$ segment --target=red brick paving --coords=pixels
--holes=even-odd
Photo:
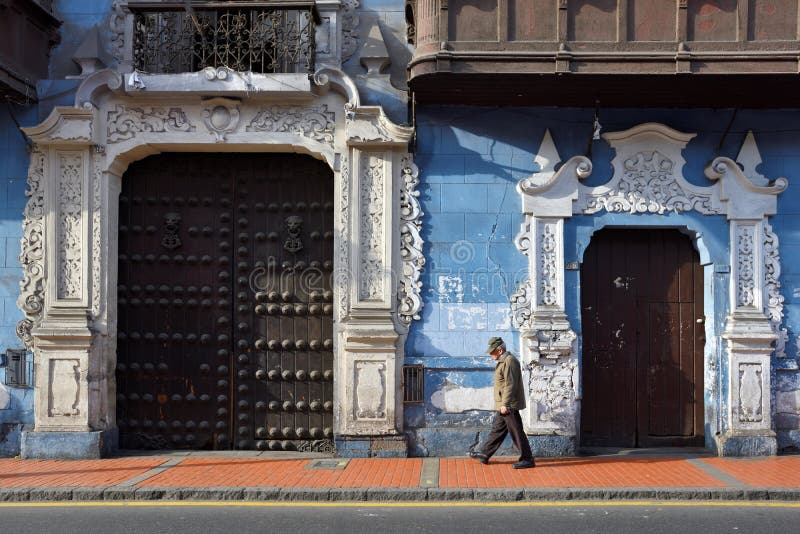
[[[556,460],[546,459],[536,460],[536,469],[516,470],[512,467],[514,460],[492,460],[488,466],[471,459],[455,458],[442,458],[440,462],[440,487],[459,488],[548,487],[720,487],[727,485],[682,459],[659,458],[649,459],[560,459]]]
[[[728,485],[682,458],[590,458],[538,459],[536,469],[513,470],[511,458],[494,459],[488,466],[467,458],[439,458],[439,486],[443,488],[516,488],[669,487],[724,487]],[[139,483],[140,487],[261,487],[352,488],[381,487],[417,487],[420,483],[423,459],[352,459],[343,470],[308,469],[311,459],[290,459],[190,457]],[[132,479],[165,462],[164,457],[148,457],[82,461],[32,460],[0,459],[0,488],[27,487],[112,486]],[[706,458],[702,461],[746,484],[756,487],[800,488],[800,456],[751,459]]]
[[[152,458],[129,458],[98,460],[32,460],[0,459],[0,488],[21,487],[65,487],[72,486],[89,487],[112,486],[139,475],[165,462],[166,458],[150,457]]]
[[[352,459],[344,470],[332,470],[306,469],[310,460],[221,459],[207,458],[190,458],[143,482],[137,486],[156,487],[205,487],[224,486],[247,487],[415,487],[419,485],[422,463],[422,459]]]
[[[755,486],[790,488],[800,487],[800,456],[737,459],[729,458],[708,458],[703,461],[747,484]]]

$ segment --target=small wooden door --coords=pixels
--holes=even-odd
[[[703,307],[703,271],[689,238],[675,230],[603,230],[596,234],[586,252],[581,272],[581,297],[583,344],[582,357],[582,389],[581,444],[588,446],[640,447],[667,446],[701,446],[704,440],[703,391],[703,353],[705,338]]]

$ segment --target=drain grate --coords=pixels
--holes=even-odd
[[[318,459],[310,462],[306,467],[306,469],[315,470],[344,470],[350,461],[349,459]]]

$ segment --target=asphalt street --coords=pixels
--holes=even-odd
[[[55,503],[0,505],[3,532],[40,534],[45,533],[137,533],[194,534],[217,533],[371,533],[394,532],[430,533],[554,533],[647,533],[700,532],[705,533],[781,533],[798,532],[797,521],[800,503],[762,503],[740,502],[718,503],[659,503],[655,502],[629,503],[590,502],[477,504],[465,503],[453,505],[432,503],[420,504],[310,503],[175,503]]]

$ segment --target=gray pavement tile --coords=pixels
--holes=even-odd
[[[59,501],[72,500],[73,491],[71,487],[40,487],[38,488],[32,488],[29,493],[29,497],[30,501],[44,501],[48,502]]]
[[[104,494],[107,487],[74,487],[72,493],[72,499],[76,501],[95,501],[104,500]]]
[[[427,491],[425,488],[368,488],[366,500],[371,502],[392,501],[426,501]]]
[[[205,487],[201,488],[182,488],[180,491],[180,500],[223,501],[234,501],[243,500],[244,492],[244,488],[238,487]]]
[[[250,487],[244,488],[242,500],[249,501],[274,501],[278,499],[280,492],[280,488],[276,487]]]
[[[329,488],[282,488],[279,494],[278,500],[285,501],[328,501],[330,498],[330,493]]]
[[[522,489],[506,488],[482,488],[474,490],[474,498],[476,501],[497,502],[509,502],[520,501],[523,499],[524,493]]]
[[[427,497],[429,501],[471,501],[475,499],[474,493],[474,489],[464,488],[427,488]]]
[[[368,490],[365,488],[331,488],[329,491],[329,497],[331,501],[348,502],[359,502],[368,501]]]
[[[25,502],[30,500],[30,494],[31,488],[0,488],[0,502]]]
[[[104,500],[135,500],[135,488],[131,487],[111,487],[105,489],[104,494]]]

